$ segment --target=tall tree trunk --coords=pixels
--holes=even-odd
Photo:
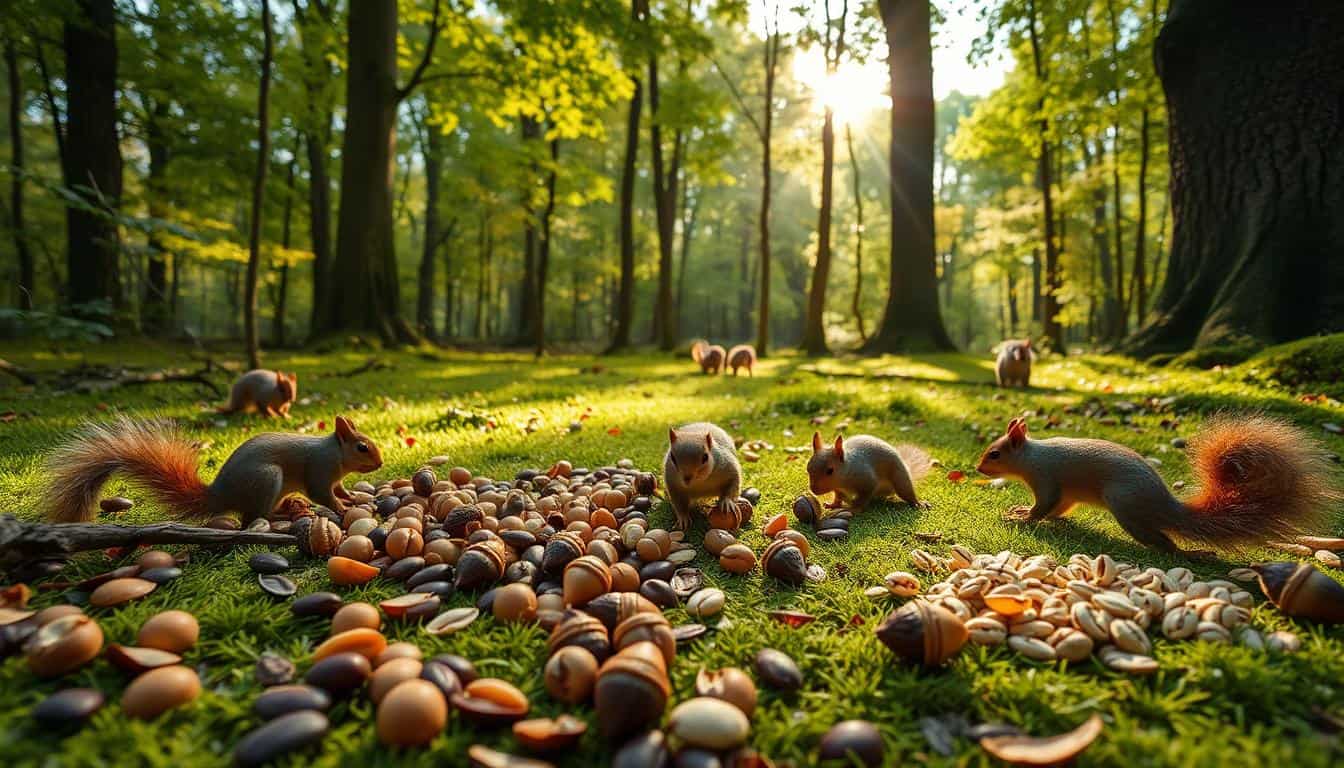
[[[451,244],[458,220],[455,215],[447,224],[447,228],[442,237],[444,260],[444,320],[440,340],[441,344],[451,342],[455,337],[460,326],[456,321],[456,315],[459,311],[459,305],[461,301],[457,294],[458,279],[454,271],[454,265]]]
[[[1006,279],[1006,292],[1008,316],[1008,323],[1007,334],[1015,334],[1020,327],[1020,320],[1017,299],[1017,283],[1015,270],[1011,268],[1005,271]]]
[[[1039,119],[1039,162],[1037,176],[1037,183],[1042,195],[1045,249],[1044,284],[1040,300],[1043,329],[1057,351],[1064,351],[1063,329],[1059,319],[1060,310],[1059,295],[1062,286],[1062,277],[1060,273],[1058,244],[1055,231],[1055,216],[1053,196],[1053,180],[1052,149],[1049,133],[1049,122],[1044,95],[1038,105],[1041,115]],[[1048,78],[1037,29],[1038,21],[1037,10],[1034,0],[1028,0],[1029,12],[1029,30],[1035,78],[1043,90]]]
[[[932,83],[930,8],[927,0],[878,0],[889,50],[888,64],[892,98],[890,141],[890,182],[891,232],[889,289],[882,322],[863,350],[872,353],[955,349],[942,321],[937,292],[934,231],[933,164],[935,137],[934,108]]]
[[[119,207],[122,184],[122,161],[117,132],[117,78],[116,13],[114,0],[78,0],[74,14],[64,23],[63,40],[66,61],[67,115],[64,179],[93,210],[72,206],[66,208],[68,302],[78,305],[102,299],[120,307],[122,300],[119,272],[119,233],[114,217]]]
[[[361,0],[350,5],[347,21],[348,45],[346,119],[342,153],[341,190],[333,284],[342,290],[339,302],[330,294],[316,332],[373,331],[387,342],[414,342],[419,337],[401,314],[401,296],[393,230],[393,168],[397,107],[416,81],[414,76],[408,89],[397,87],[397,50],[398,12],[396,0]],[[432,27],[431,46],[439,29]]]
[[[756,341],[755,346],[758,356],[767,356],[770,337],[770,285],[771,277],[770,214],[772,187],[772,135],[774,110],[774,92],[780,48],[783,42],[776,18],[773,32],[766,36],[764,61],[765,67],[764,108],[761,126],[762,154],[761,170],[762,178],[762,190],[758,220],[759,282]]]
[[[682,147],[682,136],[680,130],[674,132],[673,151],[670,164],[665,162],[660,121],[666,118],[660,114],[660,101],[657,56],[650,56],[648,72],[650,107],[651,154],[653,169],[653,190],[659,239],[659,269],[653,327],[654,339],[661,350],[670,351],[675,347],[677,340],[673,301],[673,257],[675,244],[679,169]]]
[[[427,119],[424,126],[425,138],[423,157],[426,179],[426,196],[424,214],[424,239],[418,272],[417,299],[417,318],[418,332],[432,339],[435,334],[434,325],[434,290],[437,250],[441,242],[439,214],[439,203],[443,158],[442,149],[443,137],[439,126],[430,123]]]
[[[489,231],[490,224],[488,211],[483,207],[481,215],[478,242],[478,269],[476,298],[474,310],[473,336],[478,340],[484,337],[485,301],[486,291]]]
[[[530,116],[522,116],[521,121],[521,134],[524,152],[533,158],[530,163],[530,171],[522,192],[522,205],[524,212],[523,228],[524,232],[523,255],[524,266],[523,281],[519,295],[519,316],[518,341],[525,344],[524,339],[531,339],[535,348],[538,344],[539,334],[543,334],[543,311],[537,267],[539,257],[538,214],[535,208],[534,188],[541,171],[532,147],[542,139],[542,123]]]
[[[541,214],[541,240],[539,245],[536,269],[535,318],[534,338],[536,355],[540,356],[545,353],[546,339],[546,296],[552,239],[551,223],[556,204],[556,189],[560,147],[559,138],[549,141],[550,165],[546,180],[546,203]]]
[[[642,104],[642,89],[640,79],[632,75],[633,90],[627,113],[626,135],[619,205],[620,255],[620,275],[616,301],[614,326],[608,352],[624,349],[630,347],[634,313],[634,219],[633,206],[640,119]],[[637,24],[644,19],[647,8],[647,0],[631,0],[632,18]]]
[[[826,297],[831,261],[831,217],[833,202],[834,128],[833,110],[827,105],[824,113],[822,133],[822,166],[821,197],[819,210],[817,236],[818,242],[816,258],[812,274],[802,341],[803,350],[810,355],[822,355],[829,352],[825,334],[824,318],[826,306]]]
[[[310,328],[313,332],[321,326],[322,316],[329,304],[332,264],[330,181],[327,165],[328,161],[327,138],[314,132],[304,132],[304,143],[309,169],[309,230],[311,249],[313,254],[312,271],[312,301]],[[330,114],[326,119],[328,135],[330,130]]]
[[[146,190],[150,217],[160,219],[168,216],[168,166],[170,159],[169,141],[164,131],[163,122],[169,118],[169,103],[159,99],[147,109],[145,130],[149,169]],[[158,231],[154,230],[148,235],[148,255],[145,286],[141,299],[140,314],[144,331],[151,333],[162,333],[168,330],[171,322],[167,281],[167,249]]]
[[[751,310],[753,302],[753,290],[755,283],[755,278],[750,257],[750,247],[752,243],[750,219],[745,214],[741,218],[741,231],[738,272],[738,302],[739,316],[737,335],[744,339],[749,338],[751,331]]]
[[[1043,297],[1042,271],[1042,262],[1039,249],[1033,249],[1032,260],[1032,322],[1041,322]]]
[[[15,248],[19,263],[17,306],[24,310],[31,310],[33,306],[32,293],[35,289],[35,264],[27,239],[24,216],[24,196],[23,175],[25,168],[22,117],[24,91],[13,40],[5,39],[4,56],[8,73],[9,109],[8,114],[11,145],[11,163],[14,170],[11,174],[11,195],[10,218]]]
[[[1112,341],[1121,337],[1120,327],[1122,308],[1115,291],[1116,286],[1106,220],[1107,195],[1104,186],[1097,186],[1092,192],[1092,238],[1096,255],[1095,262],[1101,285],[1102,298],[1100,317],[1100,335],[1103,340]],[[1098,139],[1093,150],[1089,150],[1087,141],[1082,142],[1084,168],[1089,169],[1103,162],[1104,144]]]
[[[260,247],[261,228],[265,181],[270,160],[269,107],[269,95],[273,50],[273,43],[269,0],[262,0],[263,53],[258,96],[258,154],[252,189],[249,231],[249,257],[247,267],[244,302],[244,313],[246,344],[250,368],[260,368],[260,343],[257,319],[257,293],[261,258]]]
[[[851,126],[846,123],[846,142],[851,173],[853,178],[856,221],[855,252],[855,286],[850,309],[854,317],[861,343],[867,342],[867,337],[862,310],[862,294],[864,279],[862,258],[864,234],[863,198],[860,169],[854,149]]]
[[[686,307],[685,300],[686,277],[691,246],[702,196],[698,191],[693,197],[690,193],[689,179],[682,179],[682,200],[681,209],[682,213],[681,250],[676,288],[676,305],[674,311],[676,319],[677,336],[681,337],[682,315]]]
[[[1150,126],[1149,109],[1145,104],[1141,113],[1138,180],[1137,181],[1137,207],[1133,280],[1130,295],[1135,305],[1135,316],[1138,323],[1142,323],[1147,311],[1146,248],[1147,180],[1150,146]]]
[[[1155,47],[1155,63],[1167,98],[1173,233],[1165,283],[1147,324],[1126,343],[1129,350],[1146,354],[1253,339],[1265,343],[1344,329],[1344,260],[1339,258],[1344,228],[1344,110],[1344,4],[1323,0],[1301,0],[1287,4],[1215,3],[1174,0]]]
[[[290,266],[287,259],[281,262],[277,292],[272,323],[272,340],[276,347],[286,346],[287,314]],[[297,169],[297,160],[292,157],[287,166],[286,192],[282,218],[281,247],[287,251],[291,248],[292,236],[292,217]]]

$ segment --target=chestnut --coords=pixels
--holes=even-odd
[[[924,600],[916,600],[906,604],[889,615],[875,630],[878,637],[890,650],[907,663],[929,667],[938,667],[957,654],[967,641],[969,633],[961,619],[947,609]]]

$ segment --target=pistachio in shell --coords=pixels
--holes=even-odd
[[[153,582],[138,578],[118,578],[107,581],[96,588],[89,596],[89,604],[98,607],[111,607],[120,605],[143,597],[156,589],[158,585]]]
[[[333,554],[339,546],[343,535],[340,525],[324,517],[314,516],[310,525],[306,526],[306,535],[298,539],[299,548],[305,554],[318,557],[324,557]]]
[[[113,644],[108,646],[104,653],[105,658],[114,666],[132,675],[138,675],[152,669],[180,664],[182,658],[174,653],[154,648],[146,648]]]
[[[1273,562],[1253,565],[1252,569],[1258,574],[1261,587],[1266,596],[1286,615],[1327,624],[1344,624],[1344,586],[1319,571],[1311,563]]]
[[[178,610],[169,610],[157,614],[149,618],[141,627],[137,636],[137,642],[140,646],[158,649],[179,654],[193,647],[199,638],[199,624],[192,614]]]
[[[757,689],[750,676],[740,669],[733,667],[710,671],[702,668],[698,673],[695,684],[695,691],[698,696],[706,696],[721,699],[734,705],[750,718],[754,712],[757,701]]]
[[[924,600],[917,600],[907,603],[892,613],[876,628],[877,637],[894,653],[906,663],[931,667],[939,667],[959,652],[969,637],[965,624],[947,609]]]
[[[1014,765],[1051,766],[1070,763],[1094,742],[1103,729],[1103,723],[1099,715],[1094,714],[1074,730],[1057,736],[1046,738],[1036,738],[1019,735],[1008,735],[987,737],[980,740],[981,747],[992,756]]]

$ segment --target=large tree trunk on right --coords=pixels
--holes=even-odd
[[[889,289],[883,320],[863,349],[869,353],[902,352],[921,350],[951,350],[955,348],[943,324],[938,299],[935,263],[933,177],[935,134],[931,52],[930,10],[928,0],[880,0],[879,4],[889,50],[888,64],[892,98],[890,138],[890,187],[891,229]]]
[[[433,318],[434,312],[434,289],[437,252],[441,242],[439,211],[439,203],[443,157],[442,147],[443,141],[440,127],[426,121],[423,155],[425,172],[426,192],[424,215],[424,239],[418,273],[417,298],[417,323],[419,332],[432,339],[435,334]]]
[[[122,187],[122,162],[117,133],[117,49],[115,37],[115,0],[78,0],[71,18],[64,23],[65,77],[68,103],[64,178],[91,207],[104,209],[101,213],[67,206],[67,300],[74,305],[105,299],[118,306],[122,300],[118,267],[119,239],[117,223],[110,218],[117,211]]]
[[[822,173],[821,198],[819,211],[817,256],[812,275],[802,343],[803,350],[810,355],[821,355],[829,352],[826,340],[824,321],[827,287],[831,262],[831,225],[833,198],[834,126],[833,110],[829,106],[825,109],[822,134]]]
[[[330,293],[314,333],[375,332],[386,342],[412,342],[418,338],[401,313],[401,295],[393,232],[393,159],[397,109],[400,97],[397,85],[397,47],[398,17],[396,0],[361,0],[350,5],[348,16],[347,112],[342,152],[341,192],[335,260]]]
[[[1344,5],[1332,0],[1300,0],[1281,4],[1174,0],[1155,47],[1155,63],[1167,97],[1174,230],[1166,280],[1148,324],[1127,341],[1127,349],[1141,355],[1251,339],[1263,343],[1344,329],[1344,141]]]

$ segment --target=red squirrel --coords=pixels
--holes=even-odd
[[[718,345],[711,345],[703,341],[696,341],[691,348],[692,359],[701,367],[703,373],[713,375],[720,373],[726,365],[727,354],[723,347]]]
[[[739,368],[746,368],[749,376],[754,377],[754,367],[757,357],[754,347],[748,344],[740,344],[731,348],[727,355],[727,366],[731,368],[733,375],[737,377]]]
[[[1022,340],[1007,340],[1001,345],[996,362],[996,380],[999,387],[1019,386],[1024,388],[1029,387],[1032,360],[1031,339]]]
[[[1188,454],[1201,491],[1184,501],[1175,498],[1154,468],[1138,453],[1122,445],[1098,439],[1057,438],[1030,440],[1025,419],[1011,419],[1006,432],[986,449],[976,469],[987,476],[1019,478],[1033,490],[1035,505],[1010,509],[1006,519],[1035,522],[1062,516],[1079,503],[1107,508],[1129,535],[1145,546],[1167,552],[1180,551],[1170,535],[1205,544],[1238,546],[1291,537],[1320,523],[1327,504],[1337,496],[1328,483],[1329,469],[1324,452],[1310,437],[1283,421],[1262,415],[1219,416],[1207,421],[1189,444]]]
[[[350,497],[340,482],[347,473],[376,471],[383,465],[379,448],[348,419],[337,416],[333,434],[320,436],[265,432],[248,439],[233,452],[208,486],[198,476],[198,450],[166,422],[123,418],[106,425],[91,424],[47,460],[47,473],[54,494],[47,501],[47,518],[57,522],[80,522],[92,519],[93,506],[104,483],[115,473],[123,473],[152,493],[180,519],[201,519],[238,512],[246,524],[271,512],[285,495],[301,491],[312,501],[340,513]]]
[[[288,416],[291,405],[297,397],[297,374],[260,369],[254,369],[239,376],[232,385],[228,402],[215,410],[221,413],[255,411],[266,416]]]
[[[824,447],[819,432],[814,432],[812,439],[813,454],[807,465],[810,489],[817,496],[834,493],[834,500],[825,506],[835,510],[848,503],[853,510],[862,511],[872,499],[896,496],[914,507],[927,508],[928,504],[919,500],[915,492],[913,483],[928,473],[933,461],[923,450],[911,445],[893,446],[878,438],[867,435],[857,435],[845,440],[837,434],[833,446]]]

